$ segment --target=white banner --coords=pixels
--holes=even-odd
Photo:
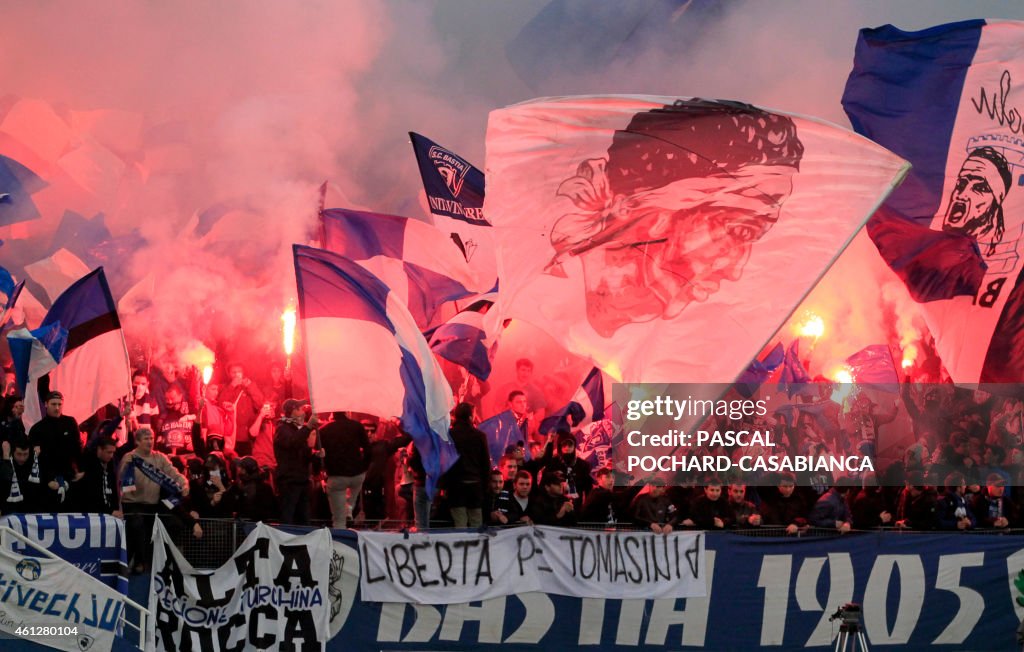
[[[686,532],[659,535],[648,532],[592,532],[539,526],[504,529],[495,534],[465,533],[418,533],[402,537],[387,533],[358,532],[361,563],[360,583],[362,600],[373,602],[408,602],[420,604],[447,604],[477,601],[532,591],[586,598],[644,599],[705,597],[704,533]]]
[[[58,649],[75,652],[111,650],[118,623],[124,607],[123,596],[112,588],[61,560],[42,557],[28,557],[0,547],[0,630],[14,637]]]
[[[220,650],[265,649],[307,651],[322,650],[330,636],[329,583],[332,545],[329,530],[323,529],[304,535],[291,535],[258,523],[230,561],[214,571],[197,571],[181,556],[158,519],[154,529],[154,551],[149,608],[152,615],[147,636],[147,650]]]

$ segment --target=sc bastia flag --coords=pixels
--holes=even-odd
[[[450,234],[461,250],[470,266],[481,279],[497,279],[496,257],[492,229],[483,212],[485,182],[483,173],[460,156],[423,136],[410,131],[410,136],[430,209],[436,227]]]
[[[592,96],[533,100],[490,113],[486,165],[488,183],[485,211],[496,232],[501,288],[495,318],[519,318],[543,328],[570,351],[587,358],[619,381],[732,383],[762,349],[906,172],[907,163],[867,139],[824,121],[771,111],[738,102],[632,96]]]
[[[431,492],[437,479],[458,458],[449,436],[450,412],[454,405],[451,390],[438,363],[403,302],[376,277],[357,263],[331,252],[296,245],[293,247],[300,316],[307,357],[311,401],[318,412],[349,410],[386,417],[397,416],[419,450],[428,479],[427,488]]]
[[[64,412],[84,421],[101,407],[131,393],[131,370],[125,342],[116,306],[102,267],[91,272],[73,284],[58,297],[43,320],[43,325],[59,322],[68,332],[67,347],[61,362],[49,375],[49,388],[64,393]]]
[[[493,287],[493,280],[482,286],[473,274],[457,246],[435,227],[422,221],[396,216],[341,209],[329,209],[322,212],[325,241],[324,248],[358,262],[389,287],[407,306],[418,324],[425,328],[430,325],[439,306],[446,301],[458,300]]]
[[[915,167],[906,184],[890,197],[885,210],[930,227],[931,232],[964,238],[974,243],[984,266],[980,286],[972,296],[955,296],[955,291],[922,306],[926,321],[935,338],[937,351],[953,380],[961,384],[1019,382],[1024,378],[1024,288],[1021,257],[1024,242],[1024,139],[1021,132],[1024,95],[1016,85],[1024,76],[1020,50],[1024,37],[1024,23],[975,20],[938,26],[918,32],[904,32],[890,25],[860,31],[854,65],[842,100],[856,130],[907,158]],[[923,263],[936,269],[927,275],[939,275],[960,263],[937,254]],[[883,252],[888,261],[914,255],[912,242],[903,247],[906,251]],[[951,283],[957,284],[957,275],[949,274]],[[921,238],[935,238],[927,232]]]

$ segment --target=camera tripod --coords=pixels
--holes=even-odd
[[[835,652],[869,652],[865,634],[858,622],[842,622],[840,625],[839,634],[835,647]]]

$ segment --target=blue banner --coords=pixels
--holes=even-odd
[[[7,527],[30,540],[37,542],[45,549],[125,595],[128,595],[128,576],[126,542],[123,520],[104,514],[14,514],[0,518],[0,527]],[[27,556],[41,556],[37,551],[15,539],[10,548]]]
[[[329,642],[327,649],[448,650],[534,650],[538,649],[583,650],[691,649],[744,650],[766,647],[782,650],[833,648],[840,621],[829,620],[838,606],[851,602],[862,604],[862,624],[871,649],[1015,650],[1015,633],[1024,611],[1024,538],[1018,536],[896,533],[856,533],[834,538],[768,538],[709,532],[706,561],[712,579],[707,598],[648,600],[581,599],[535,593],[517,595],[462,605],[439,606],[362,602],[350,565],[347,579],[332,583],[332,600],[336,599],[340,633]],[[335,541],[355,548],[355,533],[335,532]]]

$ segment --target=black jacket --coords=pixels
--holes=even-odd
[[[570,500],[565,496],[550,496],[543,487],[536,493],[531,495],[527,510],[527,514],[536,525],[573,526],[577,521],[575,511],[566,512],[560,520],[557,515],[564,503]]]
[[[87,450],[83,456],[81,469],[85,474],[81,480],[74,484],[74,494],[77,508],[84,513],[98,513],[109,514],[118,509],[119,500],[118,495],[118,489],[117,466],[113,459],[106,465],[102,464],[96,455],[94,450]]]
[[[365,473],[369,467],[370,453],[370,442],[364,426],[358,422],[346,416],[325,426],[320,431],[320,442],[325,452],[324,465],[328,475],[352,477]]]
[[[456,449],[459,454],[459,458],[446,474],[446,481],[451,482],[458,482],[483,484],[487,478],[490,468],[490,454],[486,436],[483,432],[474,427],[469,422],[461,421],[455,421],[451,428],[451,436]]]
[[[32,446],[40,446],[40,466],[43,486],[60,475],[67,482],[72,482],[74,475],[74,471],[79,465],[82,452],[82,447],[78,425],[75,419],[67,415],[59,417],[45,416],[30,429],[29,438]]]
[[[301,485],[310,482],[311,474],[310,463],[313,457],[307,442],[312,430],[306,426],[298,427],[290,421],[281,419],[275,433],[274,440],[274,453],[278,464],[276,472],[278,486],[285,485]]]

